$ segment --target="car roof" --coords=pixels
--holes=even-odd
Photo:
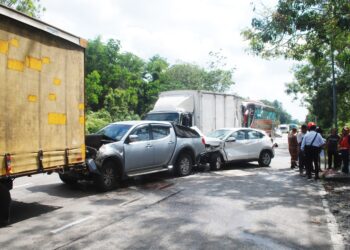
[[[138,120],[135,120],[131,121],[122,121],[111,123],[112,124],[118,124],[129,125],[133,126],[143,124],[161,124],[170,125],[170,122],[162,121],[154,121]]]
[[[233,131],[242,130],[253,130],[263,133],[267,133],[263,130],[254,128],[241,127],[238,127],[234,128],[225,128],[215,129],[218,130],[229,130],[235,132]]]

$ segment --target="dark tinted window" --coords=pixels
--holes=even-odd
[[[249,131],[247,131],[247,139],[259,139],[263,137],[264,135],[261,133],[257,131],[251,130]]]
[[[167,137],[170,133],[170,127],[158,125],[152,125],[152,129],[153,139],[155,140]]]
[[[131,134],[132,135],[137,135],[138,137],[138,141],[145,141],[150,140],[149,130],[149,126],[147,125],[148,126],[144,126],[136,128]]]
[[[178,125],[175,125],[174,127],[176,135],[181,138],[199,138],[200,136],[196,131],[190,128]]]
[[[242,130],[238,130],[240,131],[237,131],[231,134],[233,135],[230,136],[235,137],[236,140],[245,140],[245,132]]]
[[[144,120],[157,121],[167,121],[177,123],[179,122],[179,114],[177,113],[150,113],[152,114],[147,114]]]

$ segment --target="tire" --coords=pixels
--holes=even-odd
[[[112,161],[108,161],[104,163],[100,169],[101,174],[100,175],[96,175],[94,179],[94,182],[98,191],[103,192],[110,191],[117,188],[119,177],[116,170],[116,164]]]
[[[271,162],[272,156],[270,152],[265,150],[260,153],[259,159],[258,161],[260,166],[265,167],[269,166]]]
[[[59,173],[59,177],[63,183],[67,184],[68,185],[73,186],[77,184],[78,180],[77,178],[73,177],[68,174],[63,174]]]
[[[178,176],[186,176],[192,173],[193,163],[191,156],[187,153],[181,153],[176,162],[175,167],[175,174]]]
[[[221,155],[218,153],[211,155],[210,164],[210,169],[213,171],[217,171],[222,169],[224,163],[223,162]]]

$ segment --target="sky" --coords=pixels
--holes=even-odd
[[[295,118],[304,121],[307,113],[306,107],[301,107],[299,101],[294,101],[285,92],[285,84],[293,80],[292,68],[293,62],[281,59],[265,60],[247,53],[248,44],[241,35],[241,31],[249,26],[254,15],[252,2],[258,7],[262,5],[273,7],[277,0],[138,0],[101,0],[97,1],[77,0],[41,0],[42,5],[47,9],[40,18],[45,22],[78,36],[88,39],[94,39],[100,34],[104,40],[113,39],[120,40],[123,51],[131,52],[146,60],[155,55],[159,55],[165,58],[172,64],[182,62],[194,63],[205,67],[210,59],[209,52],[219,52],[226,57],[227,68],[235,68],[233,78],[236,84],[229,91],[244,97],[256,100],[265,99],[272,101],[276,99],[282,103],[284,108]]]

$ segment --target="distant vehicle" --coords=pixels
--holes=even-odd
[[[276,125],[276,112],[274,108],[270,106],[268,106],[261,102],[257,101],[244,101],[242,106],[243,120],[242,125],[243,127],[259,129],[263,130],[269,135],[274,136],[273,132]]]
[[[86,144],[90,148],[94,148],[96,152],[93,158],[101,174],[95,178],[95,182],[98,188],[102,191],[106,191],[114,189],[117,185],[119,180],[123,178],[165,171],[173,171],[175,175],[182,176],[189,175],[194,165],[198,164],[202,154],[205,154],[205,147],[201,137],[197,132],[187,127],[172,124],[168,122],[142,121],[124,121],[110,124],[99,131],[95,134],[87,136]]]
[[[159,97],[152,110],[145,116],[144,120],[163,121],[168,121],[185,126],[190,127],[195,126],[205,133],[209,132],[222,127],[240,127],[242,122],[241,108],[243,99],[242,98],[232,94],[216,93],[207,91],[187,90],[180,90],[176,91],[169,91],[160,93]]]
[[[215,160],[211,163],[212,169],[217,170],[221,169],[224,163],[238,161],[245,161],[249,162],[254,161],[258,161],[260,166],[269,166],[274,155],[274,147],[276,146],[273,141],[266,133],[267,132],[261,130],[248,128],[222,128],[224,129],[219,129],[207,134],[206,140],[215,139],[214,143],[208,143],[214,145],[215,141],[220,140],[218,147],[220,149],[212,155]]]
[[[282,132],[279,128],[275,128],[274,131],[275,138],[276,137],[282,137],[283,133]]]
[[[278,126],[279,130],[283,133],[287,133],[291,130],[290,129],[288,124],[282,124]]]

